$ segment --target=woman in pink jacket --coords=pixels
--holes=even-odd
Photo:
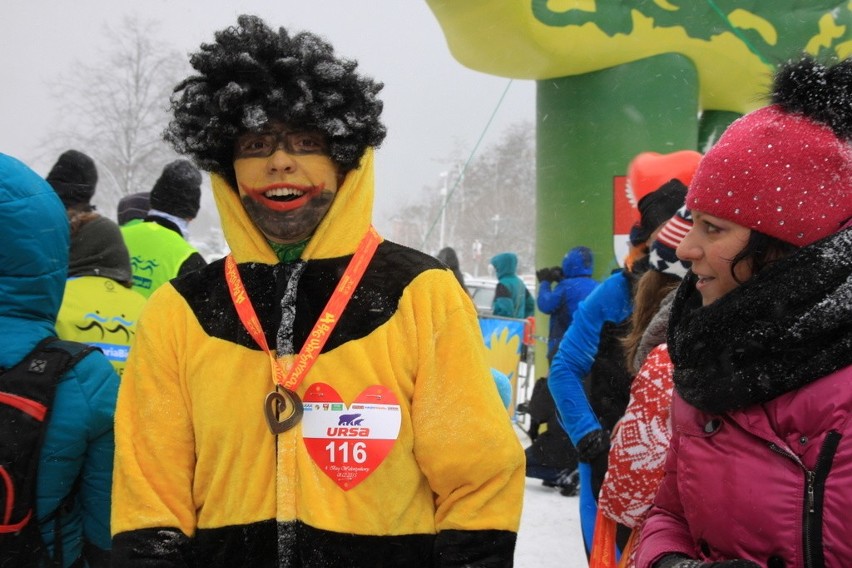
[[[852,58],[828,67],[806,58],[783,65],[775,78],[771,104],[736,120],[701,161],[685,201],[695,224],[677,248],[678,257],[693,264],[674,300],[668,333],[668,348],[674,365],[673,434],[665,465],[665,476],[643,529],[636,557],[638,568],[852,567],[852,311],[852,65]],[[697,293],[703,306],[691,311],[686,307]]]

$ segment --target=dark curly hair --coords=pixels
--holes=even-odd
[[[376,97],[384,85],[355,73],[358,62],[335,57],[333,46],[308,31],[291,36],[283,27],[275,32],[256,16],[240,15],[236,26],[215,33],[215,43],[201,45],[200,51],[191,55],[190,64],[198,72],[178,84],[171,98],[173,117],[163,135],[177,152],[191,156],[200,168],[221,175],[236,188],[233,164],[235,139],[242,133],[259,130],[271,120],[278,120],[297,127],[317,128],[327,136],[330,156],[344,173],[356,168],[367,147],[378,147],[387,133],[379,118],[384,104]]]
[[[737,283],[743,284],[736,272],[736,266],[742,262],[749,263],[751,274],[755,274],[768,267],[776,261],[794,253],[799,247],[774,237],[752,230],[745,246],[740,252],[731,259],[730,273]]]

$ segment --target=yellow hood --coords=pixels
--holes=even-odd
[[[353,254],[361,238],[371,225],[374,190],[373,148],[368,148],[361,160],[360,166],[347,174],[328,212],[311,238],[302,255],[302,260],[332,258]],[[271,264],[277,263],[278,259],[265,237],[249,218],[239,198],[238,192],[221,176],[211,174],[213,191],[225,238],[237,263],[256,262]]]

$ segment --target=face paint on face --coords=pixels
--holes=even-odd
[[[750,229],[723,219],[697,211],[692,211],[694,223],[692,228],[677,247],[676,252],[679,259],[692,262],[692,271],[698,278],[696,288],[702,296],[702,305],[707,306],[733,290],[753,275],[749,260],[739,262],[734,270],[736,277],[732,274],[731,267],[733,258],[744,249],[751,233]]]
[[[270,123],[261,131],[247,133],[239,137],[235,145],[234,167],[240,198],[250,219],[270,241],[285,244],[300,242],[311,235],[329,210],[342,180],[338,166],[329,158],[327,142],[321,132],[310,130],[294,130],[281,123]]]

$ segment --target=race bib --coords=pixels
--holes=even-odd
[[[379,467],[397,440],[401,422],[401,410],[397,399],[393,392],[385,387],[377,385],[368,387],[357,396],[348,407],[334,388],[324,383],[315,383],[308,388],[303,399],[304,415],[302,425],[302,434],[308,451],[317,466],[344,490],[352,489]]]

